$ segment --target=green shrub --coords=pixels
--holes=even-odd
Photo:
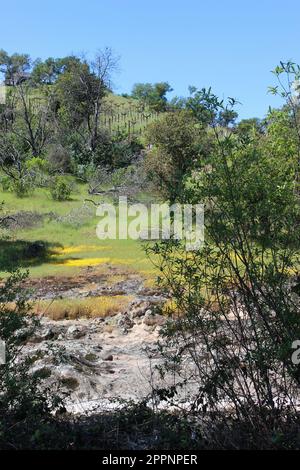
[[[10,187],[10,188],[14,193],[15,191],[16,196],[20,198],[25,197],[32,193],[34,189],[32,182],[33,181],[28,178],[21,178],[16,180],[12,180]]]
[[[64,177],[63,176],[59,176],[54,179],[54,180],[50,188],[50,192],[53,199],[59,201],[69,200],[72,190],[72,187],[68,180]]]
[[[24,289],[23,284],[27,277],[27,273],[16,271],[11,274],[0,288],[0,339],[5,342],[5,363],[0,366],[0,449],[40,448],[46,444],[51,446],[50,442],[55,442],[58,438],[53,417],[56,411],[63,405],[59,396],[43,382],[43,377],[38,373],[33,374],[30,370],[30,362],[26,356],[21,354],[25,343],[31,336],[40,322],[30,313],[30,305],[28,301],[28,292]]]
[[[2,190],[5,192],[10,190],[11,188],[11,179],[10,177],[5,175],[1,177],[1,182]]]

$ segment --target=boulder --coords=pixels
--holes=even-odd
[[[47,328],[36,329],[32,335],[31,337],[30,335],[29,342],[32,343],[39,343],[43,341],[56,339],[57,338],[59,333],[55,329],[51,327],[47,327]]]
[[[131,318],[133,318],[142,317],[150,307],[150,303],[145,301],[138,301],[132,303],[129,310]]]
[[[147,311],[145,314],[143,321],[144,324],[148,326],[162,326],[166,321],[165,317],[161,315],[157,314],[153,314],[151,310],[147,310]]]
[[[81,338],[86,335],[87,331],[87,328],[83,326],[77,325],[71,325],[67,330],[66,335],[68,339],[77,339]]]
[[[127,331],[127,330],[132,328],[133,327],[135,323],[134,322],[129,316],[129,315],[125,313],[121,317],[118,321],[117,324],[119,328],[122,328]]]

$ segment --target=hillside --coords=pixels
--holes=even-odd
[[[148,124],[154,121],[159,117],[159,113],[152,110],[146,104],[139,100],[128,96],[123,96],[113,93],[109,93],[104,99],[103,101],[100,120],[100,126],[108,131],[113,135],[115,135],[119,133],[127,135],[129,137],[141,137]],[[0,90],[0,106],[5,100],[5,95],[14,89],[2,84]],[[30,90],[34,100],[41,100],[41,92],[38,90]]]

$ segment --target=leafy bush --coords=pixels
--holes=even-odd
[[[32,157],[26,159],[24,156],[24,160],[22,163],[21,171],[18,171],[14,168],[10,168],[9,173],[1,177],[1,181],[2,187],[4,191],[13,191],[19,197],[24,197],[29,195],[33,193],[35,187],[44,185],[47,179],[45,171],[45,162],[42,158],[38,157]]]
[[[187,253],[183,244],[170,240],[150,248],[161,271],[160,283],[172,296],[174,307],[169,311],[176,314],[163,330],[162,352],[166,360],[160,371],[163,377],[171,370],[176,378],[176,386],[166,389],[165,394],[160,393],[160,398],[171,403],[178,391],[192,383],[197,384],[193,390],[186,389],[186,394],[193,393],[193,398],[190,402],[190,417],[196,416],[202,424],[202,433],[215,447],[234,448],[299,448],[299,411],[296,406],[299,400],[300,367],[292,358],[294,350],[293,345],[300,337],[299,300],[299,264],[300,216],[299,199],[294,187],[297,174],[295,161],[287,151],[278,152],[276,159],[261,146],[258,140],[241,142],[216,130],[216,143],[214,159],[209,169],[204,164],[200,171],[195,172],[184,191],[183,197],[186,202],[195,204],[201,201],[205,204],[205,242],[203,247]],[[207,107],[216,117],[224,106],[210,91],[207,95]],[[164,138],[173,138],[170,132]]]
[[[50,192],[53,199],[59,201],[69,200],[72,190],[72,186],[68,180],[65,177],[61,176],[57,176],[54,180],[50,188]]]
[[[111,167],[115,169],[120,168],[126,167],[132,164],[140,154],[143,147],[135,138],[128,139],[123,133],[119,132],[114,137],[112,140],[111,157]]]
[[[189,175],[195,166],[195,161],[200,160],[201,143],[207,139],[206,135],[201,131],[196,120],[192,116],[190,112],[184,111],[164,114],[161,119],[149,125],[147,131],[147,140],[154,146],[147,154],[145,161],[145,169],[149,178],[156,186],[159,191],[172,202],[179,197],[182,192],[185,177]]]
[[[53,413],[63,404],[57,394],[43,386],[42,377],[37,373],[30,373],[30,363],[21,353],[23,344],[31,336],[38,324],[36,318],[30,315],[30,306],[28,302],[28,295],[22,287],[22,283],[28,274],[17,271],[10,275],[0,289],[0,339],[5,342],[6,355],[5,362],[0,368],[0,449],[39,448],[49,445],[58,438],[54,428]]]
[[[16,196],[20,198],[25,197],[31,194],[34,190],[33,181],[28,177],[22,177],[24,178],[16,179],[12,180],[10,188],[15,192]]]
[[[26,179],[31,181],[32,188],[34,186],[43,187],[47,186],[49,177],[47,173],[47,165],[45,159],[38,157],[32,157],[27,159],[25,163]]]
[[[1,178],[2,191],[3,190],[5,192],[10,190],[11,188],[11,178],[9,176],[3,175]]]

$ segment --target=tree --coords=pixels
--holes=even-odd
[[[190,112],[182,110],[182,111],[164,114],[159,120],[149,125],[147,131],[147,141],[154,146],[147,154],[145,165],[149,177],[155,183],[165,197],[166,196],[173,202],[181,195],[185,178],[190,174],[201,154],[206,153],[209,147],[207,136],[200,129],[196,121]]]
[[[28,187],[27,181],[26,160],[26,155],[19,140],[11,133],[5,133],[0,130],[0,165],[2,170],[4,174],[8,176],[10,182],[10,186],[13,186],[16,191],[19,195],[23,195],[27,193]]]
[[[219,125],[224,127],[226,128],[233,124],[235,124],[234,123],[238,116],[238,113],[235,111],[231,109],[223,109],[219,114],[218,121]]]
[[[99,50],[96,54],[93,61],[90,64],[92,72],[97,80],[97,85],[94,96],[93,105],[93,113],[91,117],[88,121],[88,128],[90,136],[90,147],[93,151],[96,148],[98,139],[99,123],[103,98],[107,92],[107,91],[111,89],[112,81],[111,81],[113,73],[115,73],[118,68],[119,59],[115,56],[110,48],[105,48],[103,51]]]
[[[56,87],[59,101],[61,106],[60,113],[70,127],[74,127],[83,136],[87,131],[87,144],[89,149],[94,152],[98,144],[100,115],[104,97],[110,88],[111,84],[111,76],[117,68],[118,60],[108,47],[102,51],[98,51],[93,61],[89,62],[85,59],[74,63],[67,67],[57,80]]]
[[[51,133],[51,119],[52,115],[51,102],[52,97],[48,94],[43,94],[41,89],[39,95],[33,93],[32,82],[29,80],[13,88],[7,99],[7,107],[12,111],[14,118],[8,127],[9,131],[16,136],[19,140],[23,142],[23,147],[25,152],[29,152],[36,157],[41,155]]]
[[[199,90],[195,87],[191,86],[189,88],[190,97],[185,98],[181,104],[187,110],[191,111],[197,121],[204,126],[210,125],[217,124],[217,114],[218,110],[215,108],[214,104],[218,98],[214,95],[213,95],[210,88],[206,90],[205,88]],[[224,111],[223,107],[219,112],[220,111]]]
[[[171,105],[174,109],[185,109],[190,111],[198,122],[204,127],[209,126],[213,127],[215,126],[228,127],[234,123],[238,116],[237,112],[233,108],[236,100],[229,98],[227,105],[224,106],[223,101],[219,102],[218,97],[212,93],[211,88],[203,88],[199,90],[193,86],[189,86],[189,97],[176,97],[172,100]],[[220,103],[220,108],[215,107],[216,103]]]
[[[16,85],[21,82],[30,68],[31,62],[30,56],[27,54],[21,54],[15,53],[10,56],[2,49],[0,52],[0,73],[4,74],[5,78],[5,82],[10,85]]]
[[[263,123],[260,119],[256,118],[250,118],[248,119],[244,119],[239,122],[235,127],[235,131],[239,137],[248,138],[254,135],[258,136],[263,134],[264,132],[264,127]]]
[[[92,114],[93,110],[93,100],[95,96],[95,91],[98,87],[98,83],[95,76],[91,72],[88,64],[80,62],[60,75],[56,84],[56,91],[59,102],[59,112],[60,116],[70,128],[78,128],[88,120]]]
[[[80,63],[80,59],[75,56],[68,56],[63,58],[54,58],[50,57],[43,62],[39,58],[35,61],[33,69],[32,68],[31,78],[34,83],[39,85],[43,84],[50,85],[54,84],[58,78],[63,72]]]
[[[284,99],[286,104],[285,109],[287,112],[291,126],[292,131],[294,136],[296,136],[297,148],[294,161],[295,177],[295,191],[299,198],[300,195],[300,135],[299,102],[299,90],[300,66],[290,61],[285,63],[281,61],[280,65],[276,66],[272,72],[275,76],[277,80],[277,85],[269,87],[269,92],[275,95],[279,95]]]
[[[28,193],[34,190],[36,184],[43,184],[40,182],[44,181],[45,166],[45,162],[42,158],[29,156],[23,146],[24,143],[22,139],[12,133],[4,133],[0,131],[0,167],[6,176],[6,188],[14,190],[18,197],[22,197],[28,195]]]
[[[20,196],[27,194],[29,190],[33,188],[36,181],[37,174],[41,175],[41,159],[47,144],[54,134],[51,104],[51,95],[44,94],[41,88],[37,96],[34,92],[31,81],[27,81],[11,88],[8,93],[2,116],[2,124],[0,127],[0,165],[3,171],[10,179],[10,185],[16,192]]]
[[[166,111],[167,107],[167,93],[173,91],[171,87],[168,82],[159,82],[154,84],[146,83],[138,83],[133,86],[131,97],[139,100],[150,107],[153,111],[159,112]]]

